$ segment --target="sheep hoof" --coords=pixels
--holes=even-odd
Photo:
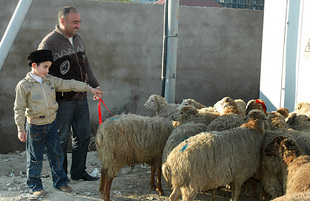
[[[164,196],[165,194],[163,190],[164,189],[160,189],[156,188],[156,191],[158,191],[160,196]]]

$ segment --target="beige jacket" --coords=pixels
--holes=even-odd
[[[45,78],[42,79],[42,84],[37,81],[30,76],[30,73],[28,73],[25,78],[18,83],[16,87],[16,97],[14,105],[14,110],[15,114],[14,118],[17,126],[18,131],[24,131],[25,117],[27,117],[27,122],[31,124],[40,125],[50,124],[55,120],[58,107],[56,100],[56,92],[62,92],[75,91],[77,92],[90,91],[92,87],[83,82],[72,80],[65,80],[53,76],[48,74]]]

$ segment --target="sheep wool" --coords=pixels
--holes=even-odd
[[[282,176],[283,175],[281,165],[281,161],[278,157],[274,156],[269,156],[264,152],[262,152],[262,155],[260,169],[260,178],[264,191],[274,199],[280,196],[284,195],[283,183]],[[277,130],[266,130],[264,141],[261,149],[265,149],[275,138],[279,136],[283,136],[288,137],[295,140],[301,149],[305,154],[310,154],[310,136],[309,132],[307,132],[292,130],[279,129]]]
[[[282,136],[278,136],[270,143],[264,149],[267,155],[274,156],[278,157],[282,162],[283,182],[283,186],[285,194],[288,194],[304,192],[310,192],[310,180],[305,178],[310,178],[310,155],[305,155],[296,142],[296,141],[288,137]]]
[[[307,131],[310,132],[310,119],[307,115],[295,113],[291,113],[293,114],[290,114],[286,121],[286,122],[289,126],[291,128],[295,130],[303,131]]]
[[[171,151],[162,167],[163,173],[166,180],[172,184],[173,191],[170,196],[171,201],[177,200],[182,193],[182,200],[194,200],[198,191],[209,190],[232,183],[234,191],[231,198],[236,201],[240,195],[242,184],[253,175],[259,168],[261,153],[261,147],[265,133],[264,128],[263,121],[266,117],[262,111],[254,110],[249,113],[248,122],[237,128],[232,129],[219,132],[203,132],[189,138],[182,142]]]
[[[220,116],[212,121],[210,123],[207,128],[207,131],[221,131],[234,128],[241,126],[245,122],[241,116],[236,114],[232,114],[234,115],[224,115]]]
[[[163,153],[162,161],[163,163],[166,161],[167,157],[169,154],[177,145],[190,137],[200,133],[206,130],[207,126],[205,123],[201,123],[187,122],[189,123],[182,124],[178,127],[173,130],[166,143]]]
[[[300,102],[296,105],[295,110],[295,112],[299,114],[303,114],[308,116],[309,118],[310,116],[310,103],[308,102]]]
[[[152,167],[151,188],[155,190],[155,182],[153,177],[155,174],[155,169],[157,169],[157,190],[162,194],[164,194],[161,184],[160,178],[161,176],[162,154],[167,140],[173,129],[171,122],[159,117],[149,117],[132,114],[122,114],[108,119],[99,125],[96,136],[96,145],[99,157],[102,163],[100,188],[99,188],[104,200],[109,200],[109,193],[112,182],[113,179],[122,167],[126,165],[130,166],[136,164],[147,163]]]
[[[196,101],[196,100],[188,98],[189,99],[183,99],[182,103],[179,105],[178,109],[182,108],[184,106],[191,105],[198,109],[206,108],[208,107],[204,105],[199,102]]]
[[[285,195],[272,200],[273,201],[309,201],[310,199],[310,192],[305,192],[303,193],[297,193],[287,194]]]

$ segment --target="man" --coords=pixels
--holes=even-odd
[[[53,31],[46,36],[39,45],[38,49],[48,49],[52,51],[54,59],[54,62],[50,69],[50,74],[65,79],[73,79],[88,83],[91,87],[98,88],[99,84],[95,77],[89,64],[85,45],[81,37],[78,33],[80,26],[81,18],[79,13],[76,8],[67,6],[58,11],[58,24]],[[86,161],[90,136],[90,124],[89,111],[86,92],[57,92],[56,97],[59,107],[56,118],[61,145],[64,155],[64,161],[63,166],[66,173],[68,173],[67,166],[68,166],[67,155],[67,146],[70,132],[72,127],[72,152],[71,179],[76,180],[82,179],[86,181],[91,181],[99,179],[98,177],[93,177],[86,172]],[[99,99],[95,95],[93,99]]]

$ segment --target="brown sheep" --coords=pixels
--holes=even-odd
[[[310,191],[310,180],[306,178],[310,178],[310,156],[304,154],[302,150],[294,140],[288,137],[282,136],[278,136],[270,143],[265,147],[265,151],[267,155],[272,156],[276,156],[281,159],[282,163],[283,181],[283,185],[284,193],[287,194],[303,192],[307,192]]]

